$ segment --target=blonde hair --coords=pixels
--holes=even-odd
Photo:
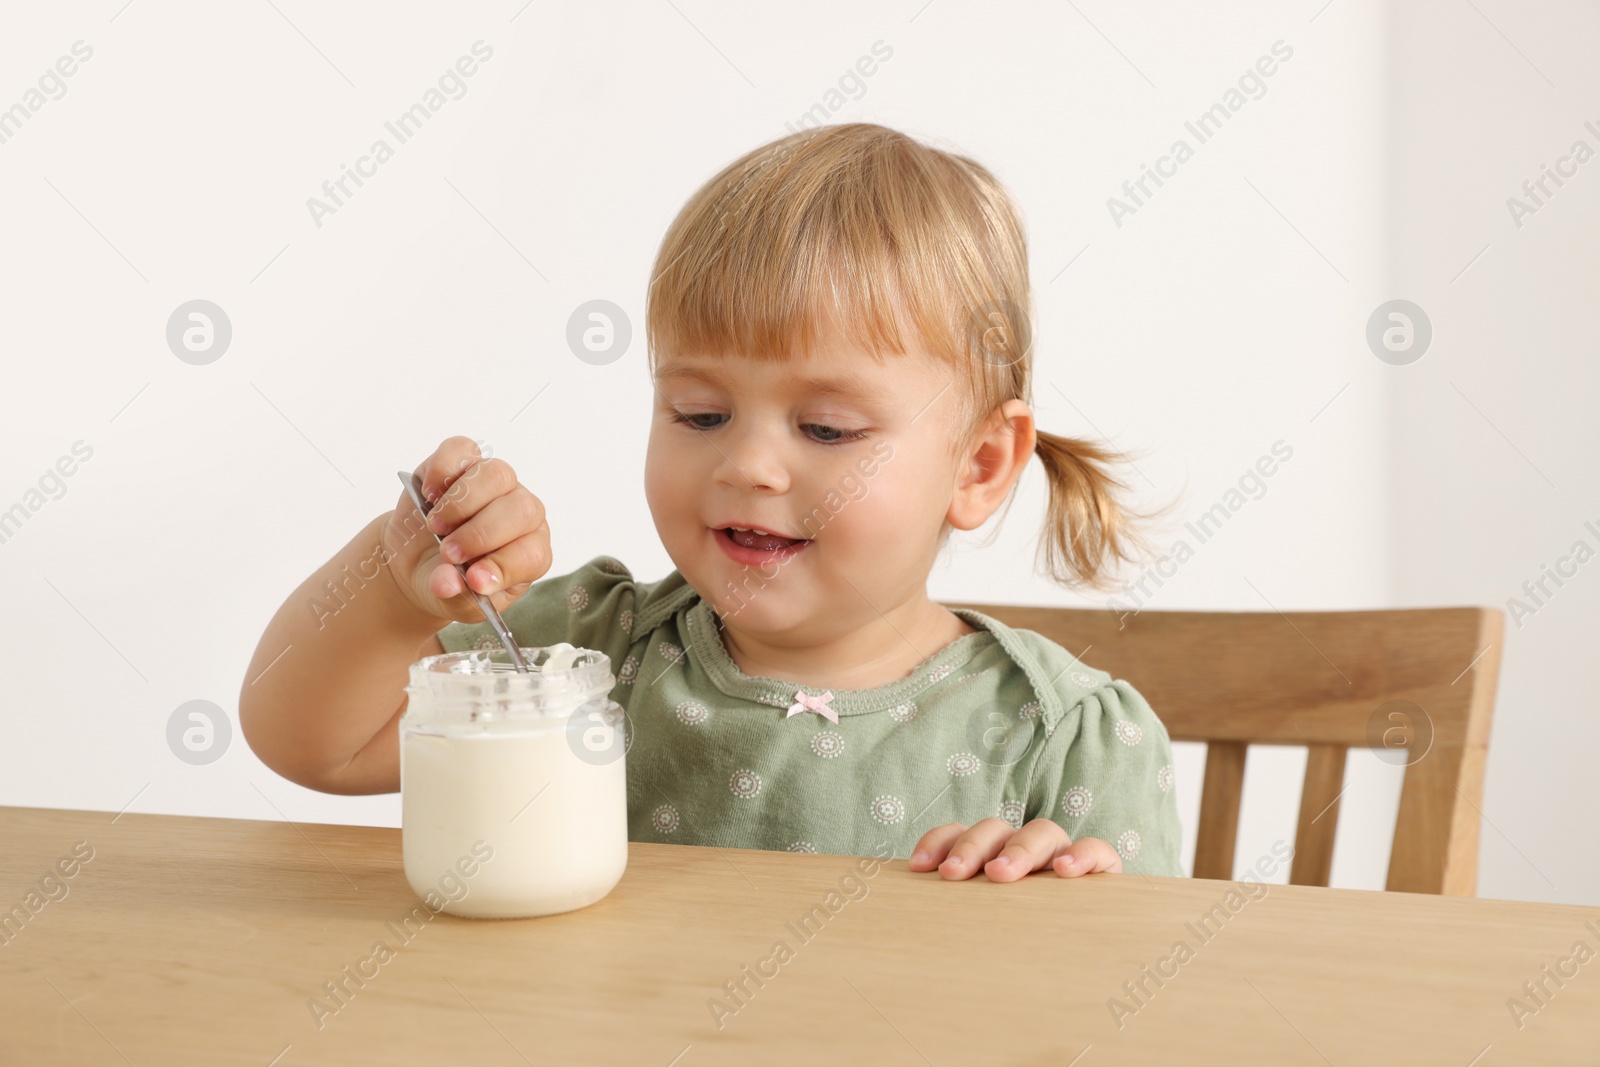
[[[693,194],[665,233],[652,274],[646,317],[648,364],[653,377],[659,352],[781,361],[811,353],[829,322],[881,364],[884,349],[904,355],[908,330],[958,375],[955,457],[971,448],[989,417],[1009,398],[1031,403],[1032,337],[1026,239],[1010,197],[991,172],[970,158],[934,148],[878,124],[854,123],[806,129],[761,146],[728,165]],[[1035,451],[1049,476],[1049,502],[1042,548],[1048,578],[1062,585],[1107,585],[1107,561],[1134,560],[1146,546],[1114,491],[1127,488],[1105,468],[1128,457],[1089,440],[1036,431]]]

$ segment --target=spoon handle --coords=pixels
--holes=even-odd
[[[463,589],[469,593],[505,647],[517,672],[528,673],[529,669],[512,634],[501,616],[488,597],[472,589],[467,583],[465,565],[452,564],[460,575]],[[433,508],[424,498],[420,480],[415,474],[397,470],[398,476],[424,519],[425,529],[427,516]],[[442,544],[443,538],[429,528],[436,540]]]

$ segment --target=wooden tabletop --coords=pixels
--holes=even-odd
[[[1600,1063],[1600,909],[1217,881],[1101,875],[1066,881],[1046,871],[1016,883],[948,882],[893,860],[632,843],[627,873],[609,896],[581,911],[535,919],[483,921],[432,913],[406,884],[397,829],[0,807],[0,1010],[0,1064],[270,1065],[613,1064],[688,1067],[710,1064],[1079,1064],[1205,1063],[1479,1065]]]

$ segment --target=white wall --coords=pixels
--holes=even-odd
[[[1504,661],[1486,773],[1480,868],[1480,895],[1600,904],[1600,860],[1590,819],[1600,807],[1600,786],[1590,764],[1600,741],[1592,676],[1594,639],[1600,624],[1600,565],[1564,565],[1573,575],[1535,600],[1521,591],[1584,540],[1591,555],[1600,543],[1584,522],[1600,523],[1600,428],[1593,411],[1599,380],[1593,310],[1600,272],[1594,245],[1600,230],[1600,161],[1589,159],[1517,224],[1506,200],[1529,200],[1521,189],[1583,140],[1591,153],[1600,152],[1600,139],[1584,122],[1600,127],[1600,97],[1592,60],[1600,19],[1593,9],[1574,4],[1465,6],[1431,1],[1397,6],[1397,40],[1405,61],[1395,65],[1394,151],[1397,201],[1406,208],[1393,216],[1396,291],[1427,309],[1435,328],[1434,348],[1415,365],[1394,368],[1394,596],[1403,605],[1468,602],[1500,606],[1508,613]],[[1513,596],[1535,611],[1513,614]]]
[[[10,205],[0,269],[8,393],[0,458],[0,509],[10,505],[80,438],[95,454],[0,552],[10,686],[0,758],[0,803],[398,825],[397,797],[326,797],[286,783],[256,761],[238,733],[219,761],[189,767],[168,750],[165,725],[183,701],[211,699],[230,714],[260,629],[296,583],[395,498],[395,478],[452,433],[485,439],[548,505],[558,574],[603,550],[653,578],[669,569],[641,495],[649,386],[643,375],[642,302],[654,249],[677,208],[702,180],[809,109],[879,39],[894,52],[834,120],[876,120],[977,156],[1008,182],[1028,223],[1038,304],[1037,411],[1041,427],[1145,450],[1134,479],[1145,505],[1183,493],[1178,522],[1207,508],[1280,439],[1294,456],[1147,606],[1281,611],[1420,603],[1498,603],[1577,532],[1585,452],[1550,413],[1583,397],[1577,354],[1581,218],[1594,196],[1575,187],[1524,233],[1510,234],[1496,198],[1577,130],[1572,106],[1523,76],[1467,8],[1405,21],[1407,47],[1441,19],[1476,50],[1471,71],[1442,62],[1396,64],[1403,122],[1457,119],[1463,133],[1390,134],[1387,6],[1375,0],[1135,13],[1104,2],[972,10],[956,3],[824,4],[781,17],[730,3],[622,4],[550,14],[546,4],[346,11],[296,3],[239,7],[108,2],[93,15],[35,6],[0,41],[0,108],[81,38],[95,53],[0,152],[0,193]],[[1560,888],[1517,873],[1517,857],[1486,828],[1484,894],[1600,901],[1597,862],[1568,852],[1572,825],[1543,808],[1553,787],[1568,809],[1582,802],[1574,746],[1542,747],[1553,729],[1578,730],[1578,681],[1534,668],[1574,641],[1582,588],[1536,620],[1551,637],[1510,647],[1485,811]],[[1030,571],[1044,492],[1037,465],[990,547],[969,535],[932,576],[937,599],[1100,604],[1046,585]],[[481,38],[494,57],[335,214],[314,225],[305,203]],[[1353,757],[1334,884],[1381,887],[1398,783],[1393,767]],[[1487,240],[1496,245],[1456,287],[1411,283],[1441,327],[1437,351],[1402,375],[1365,350],[1361,327],[1401,277],[1449,277]],[[1303,754],[1252,752],[1240,863],[1291,836]],[[563,341],[570,311],[594,297],[617,301],[638,327],[633,351],[605,368],[575,360]],[[195,297],[217,302],[233,322],[232,347],[208,367],[180,363],[163,338],[172,309]],[[1281,38],[1294,54],[1206,144],[1184,130]],[[1119,228],[1105,202],[1181,136],[1195,155]],[[1506,130],[1519,112],[1511,88],[1544,108],[1519,160],[1484,139],[1486,111]],[[1455,379],[1563,489],[1548,488],[1447,387]],[[1431,78],[1484,79],[1487,104],[1417,100]],[[1428,169],[1453,157],[1504,176],[1455,179],[1478,190],[1447,218],[1451,183]],[[1202,756],[1186,748],[1178,767],[1191,852]],[[1575,79],[1581,41],[1566,36],[1550,65]],[[1467,494],[1469,460],[1510,492]],[[1535,714],[1542,734],[1521,742],[1505,728]]]

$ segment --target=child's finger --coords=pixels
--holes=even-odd
[[[548,526],[541,526],[539,530],[521,537],[482,558],[468,564],[466,577],[471,589],[488,596],[496,611],[504,611],[549,569],[553,558],[550,548]],[[463,586],[460,572],[451,564],[440,561],[429,576],[427,588],[438,600],[445,601],[467,596],[468,588]],[[475,605],[466,605],[461,621],[478,621],[482,617]]]
[[[1122,866],[1120,856],[1108,841],[1096,838],[1080,838],[1054,860],[1052,866],[1056,873],[1063,877],[1073,877],[1097,872],[1122,873]]]
[[[934,828],[923,835],[915,845],[909,863],[910,869],[916,871],[930,870],[938,866],[945,858],[951,846],[967,828],[966,824],[952,823]]]
[[[492,594],[520,585],[524,589],[548,570],[552,561],[548,528],[542,525],[538,530],[521,536],[472,563],[467,569],[467,580],[471,587],[481,593]],[[506,598],[508,603],[515,598]]]
[[[1008,822],[994,816],[979,821],[957,838],[939,869],[940,877],[957,880],[972,877],[988,861],[998,854],[1016,829]]]
[[[1071,838],[1061,826],[1048,819],[1037,818],[1030,821],[1015,833],[996,856],[985,864],[984,871],[989,880],[999,882],[1015,881],[1049,864],[1058,856],[1066,852],[1071,844]]]
[[[490,502],[520,487],[514,471],[506,461],[498,458],[475,462],[455,480],[431,508],[429,515],[429,528],[438,533],[445,534],[455,529],[468,520]]]
[[[474,439],[457,435],[444,440],[431,456],[413,472],[420,478],[425,499],[431,503],[436,501],[455,481],[481,459],[481,453]]]
[[[541,529],[545,522],[545,511],[541,502],[522,486],[516,485],[511,491],[486,501],[482,507],[444,537],[439,550],[445,561],[453,563],[466,563],[496,551],[525,535]]]
[[[460,575],[453,566],[440,562],[429,574],[425,584],[426,590],[440,601],[447,601],[465,592]]]

